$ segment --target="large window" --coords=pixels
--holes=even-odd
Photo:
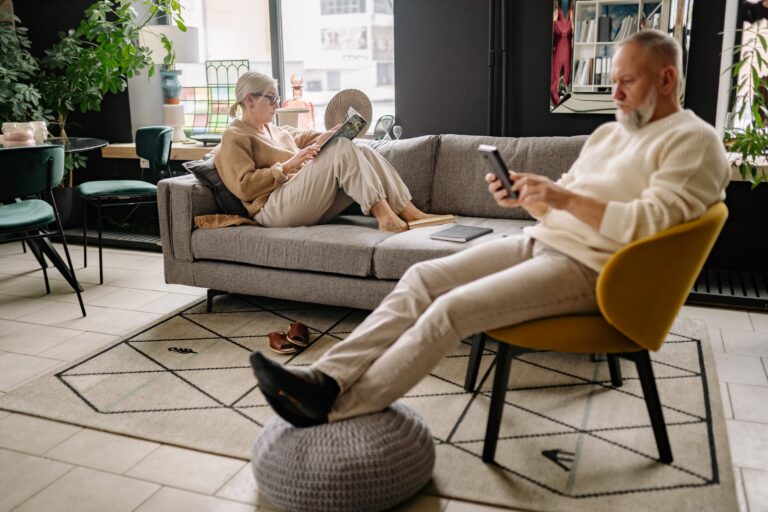
[[[315,108],[315,127],[324,129],[324,114],[327,103],[339,90],[352,88],[362,90],[372,100],[373,114],[370,128],[381,115],[394,115],[394,42],[392,0],[282,0],[280,4],[281,17],[283,77],[275,77],[282,80],[284,100],[292,96],[290,81],[291,75],[302,76],[304,85],[303,97],[313,103]],[[187,25],[199,27],[200,61],[243,59],[248,60],[249,68],[272,75],[276,49],[271,45],[269,0],[183,0]],[[204,63],[179,65],[183,72],[181,79],[185,87],[206,86],[207,80]]]

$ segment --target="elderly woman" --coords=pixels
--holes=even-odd
[[[233,121],[223,134],[221,146],[215,157],[215,164],[225,185],[238,198],[255,221],[266,227],[302,226],[323,223],[333,218],[354,202],[359,204],[364,214],[375,216],[379,229],[394,232],[408,230],[407,222],[429,217],[412,204],[410,193],[393,167],[373,150],[365,146],[359,147],[343,137],[320,150],[320,146],[334,131],[317,132],[273,125],[272,121],[280,101],[276,82],[272,77],[256,72],[247,72],[240,77],[236,85],[236,103],[230,107],[230,116],[236,117],[238,107],[242,108],[242,117]]]

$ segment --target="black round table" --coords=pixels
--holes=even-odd
[[[45,140],[43,144],[52,145],[63,145],[65,153],[76,152],[84,152],[100,148],[108,145],[108,141],[103,139],[84,137],[68,137],[64,139],[60,137],[54,137]]]

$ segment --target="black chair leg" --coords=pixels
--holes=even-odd
[[[621,371],[620,360],[617,356],[613,355],[607,355],[607,359],[611,378],[611,382],[614,387],[621,387],[623,383]]]
[[[26,245],[24,241],[21,241],[21,242],[23,253],[26,253],[27,252]]]
[[[84,268],[87,268],[87,210],[88,202],[83,198],[83,264]]]
[[[211,289],[207,289],[206,306],[206,312],[211,314],[213,306],[213,300],[215,296],[220,295],[225,295],[229,292],[227,292]]]
[[[630,356],[635,362],[654,433],[655,438],[659,453],[659,460],[663,463],[670,464],[673,460],[672,453],[663,414],[661,403],[659,398],[649,355],[647,351],[635,353]]]
[[[499,341],[499,347],[496,359],[496,366],[491,397],[489,412],[482,457],[483,462],[488,463],[494,462],[496,449],[503,411],[505,396],[509,378],[510,364],[510,347],[505,343]]]
[[[81,311],[83,317],[87,316],[81,294],[79,282],[77,280],[65,235],[53,194],[51,192],[50,197],[51,203],[54,209],[56,223],[62,242],[65,254],[71,275],[75,285],[73,287],[76,293]]]
[[[46,294],[50,294],[51,293],[48,275],[47,274],[47,270],[46,266],[42,266],[42,268],[46,290]]]
[[[98,197],[96,201],[97,211],[97,218],[98,240],[99,267],[99,283],[103,285],[103,274],[102,239],[102,222],[101,201]]]
[[[485,337],[484,333],[478,333],[473,336],[471,340],[471,349],[464,387],[465,391],[473,391],[475,387],[485,343]]]

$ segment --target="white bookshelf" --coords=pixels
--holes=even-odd
[[[663,30],[667,27],[671,0],[644,1],[640,0],[576,0],[574,12],[574,28],[571,76],[572,92],[599,93],[609,92],[611,87],[610,74],[612,58],[617,43],[639,30],[643,24],[646,28],[657,28]],[[609,26],[609,30],[600,33],[601,24]]]

